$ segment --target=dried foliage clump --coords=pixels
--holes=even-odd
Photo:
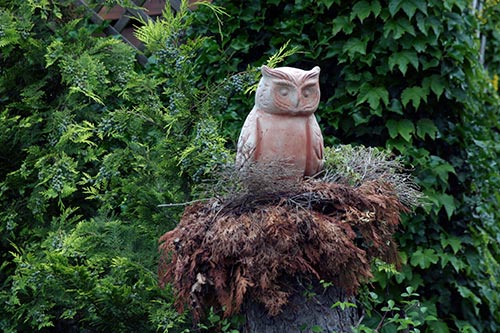
[[[197,202],[187,207],[178,226],[160,238],[160,255],[159,275],[161,286],[171,282],[177,291],[177,308],[182,311],[186,303],[190,305],[197,319],[212,305],[224,309],[225,315],[236,314],[246,298],[262,303],[271,315],[277,315],[293,291],[289,289],[289,278],[296,276],[307,277],[334,282],[336,286],[354,295],[361,284],[372,276],[370,269],[372,259],[376,258],[398,265],[398,257],[396,245],[392,237],[398,226],[401,212],[410,211],[409,201],[403,202],[395,186],[382,175],[376,179],[362,179],[353,185],[345,181],[338,175],[332,176],[332,168],[328,167],[323,177],[296,181],[288,174],[286,164],[248,165],[244,171],[236,170],[223,172],[214,188],[224,195],[202,202]]]

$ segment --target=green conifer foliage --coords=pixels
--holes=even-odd
[[[6,332],[29,331],[88,331],[102,332],[161,331],[178,332],[186,329],[186,314],[179,314],[173,309],[174,296],[170,288],[160,289],[157,280],[157,239],[176,224],[181,207],[163,208],[162,204],[182,202],[192,199],[192,184],[203,179],[218,165],[230,158],[211,107],[217,101],[211,93],[223,85],[208,82],[200,75],[194,61],[199,54],[202,38],[187,38],[183,32],[190,24],[188,8],[177,14],[178,22],[160,21],[149,27],[158,30],[165,39],[157,40],[151,31],[140,30],[137,37],[156,41],[148,49],[149,62],[145,68],[135,62],[136,50],[115,38],[103,37],[102,26],[89,23],[84,12],[71,1],[2,1],[0,44],[0,195],[1,301],[0,330]]]

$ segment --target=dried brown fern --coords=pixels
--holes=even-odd
[[[319,177],[304,180],[294,179],[295,172],[285,163],[253,164],[239,170],[231,166],[222,170],[213,182],[208,185],[210,200],[187,206],[178,226],[160,238],[160,254],[159,277],[161,286],[171,282],[177,291],[177,306],[180,311],[187,304],[191,307],[196,318],[200,318],[211,305],[224,309],[226,315],[237,313],[246,298],[263,303],[271,316],[278,314],[293,291],[289,289],[288,278],[292,276],[312,277],[321,280],[331,281],[350,294],[355,294],[361,284],[372,277],[370,265],[374,257],[398,265],[399,259],[393,236],[400,222],[400,215],[421,202],[421,194],[408,175],[402,174],[400,163],[373,149],[348,148],[343,152],[336,151],[337,165],[327,158],[326,169]]]
[[[215,305],[225,309],[225,315],[236,314],[247,296],[264,304],[271,315],[276,315],[287,301],[289,293],[284,277],[297,275],[308,276],[335,282],[337,286],[351,293],[355,293],[361,284],[371,277],[370,262],[375,257],[397,264],[397,252],[392,236],[398,226],[400,213],[407,210],[395,196],[391,188],[376,182],[368,182],[358,187],[317,181],[301,182],[301,189],[286,196],[282,195],[266,202],[254,200],[251,206],[244,200],[228,202],[218,199],[202,204],[198,203],[187,207],[177,228],[165,234],[160,240],[161,257],[165,260],[159,265],[160,284],[172,283],[177,291],[177,307],[182,311],[184,304],[190,304],[196,317],[200,317],[207,308]],[[309,200],[310,194],[315,194],[314,200]]]

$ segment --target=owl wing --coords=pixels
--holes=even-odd
[[[311,139],[313,151],[313,158],[315,158],[317,162],[317,169],[315,173],[320,172],[323,167],[323,153],[324,145],[322,133],[316,118],[312,114],[312,121],[310,122],[311,130]]]
[[[242,166],[248,161],[254,159],[254,153],[256,149],[257,137],[258,118],[256,110],[252,110],[247,117],[242,128],[239,138],[237,146],[236,162],[236,166]]]

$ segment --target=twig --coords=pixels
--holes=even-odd
[[[199,199],[185,202],[179,203],[161,204],[157,205],[157,207],[169,207],[182,206],[186,206],[194,203],[208,201],[212,200],[209,198],[204,198],[206,199]]]

